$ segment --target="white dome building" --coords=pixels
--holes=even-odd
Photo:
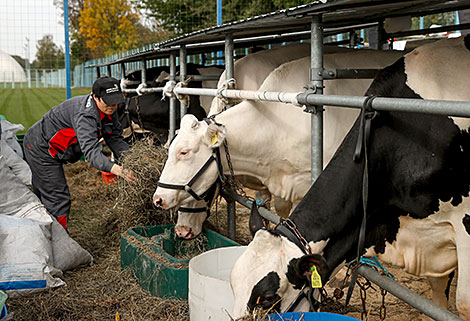
[[[0,83],[5,82],[23,82],[27,81],[25,72],[21,66],[16,60],[6,53],[0,50]]]

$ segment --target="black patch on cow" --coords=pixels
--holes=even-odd
[[[470,235],[470,216],[467,214],[465,214],[464,218],[463,216],[462,222],[464,226],[467,233],[468,234]]]
[[[308,284],[311,276],[311,267],[315,266],[321,277],[323,285],[327,280],[327,274],[329,270],[325,260],[321,255],[317,254],[308,254],[310,255],[305,255],[299,258],[295,258],[290,261],[288,265],[288,270],[286,276],[290,283],[293,284],[295,289],[301,289],[304,285]]]
[[[280,302],[281,297],[277,293],[280,287],[280,277],[275,271],[270,272],[263,278],[254,286],[250,297],[247,305],[249,310],[252,311],[255,306],[259,306],[265,309],[272,309],[273,312],[280,312],[281,300]]]
[[[385,68],[377,74],[377,75],[369,88],[366,93],[366,96],[400,97],[403,98],[422,98],[418,95],[406,84],[407,78],[405,71],[405,59],[406,58],[402,57],[393,64]]]
[[[464,38],[464,44],[467,49],[470,50],[470,35],[466,35]]]

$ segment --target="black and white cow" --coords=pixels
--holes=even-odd
[[[139,126],[138,131],[147,130],[155,134],[159,141],[163,143],[167,141],[169,126],[169,98],[162,100],[162,92],[146,93],[142,95],[132,94],[127,94],[127,98],[126,105],[119,106],[118,111],[120,121],[123,128],[129,128],[132,122],[134,127]],[[189,98],[189,104],[186,113],[194,115],[201,121],[206,116],[210,106],[211,98],[204,96],[197,96],[191,95]],[[164,87],[170,67],[162,66],[150,68],[146,70],[147,82],[147,87]],[[214,74],[218,75],[224,70],[219,67],[206,67],[191,63],[187,65],[187,71],[188,75]],[[137,87],[141,80],[141,70],[130,73],[125,79],[121,79],[121,87],[130,89]],[[217,81],[190,81],[188,87],[197,88],[216,86]],[[176,123],[179,124],[180,120],[180,103],[177,99],[176,108]]]
[[[449,243],[456,247],[458,258],[457,308],[463,318],[470,320],[470,281],[468,277],[470,245],[470,201],[468,197],[470,181],[470,137],[466,129],[460,129],[457,125],[459,121],[443,116],[398,112],[381,112],[377,113],[371,122],[370,141],[368,148],[368,186],[367,225],[364,247],[374,247],[377,253],[384,252],[387,243],[395,241],[400,227],[399,217],[408,215],[413,218],[422,218],[447,215],[451,211],[457,219],[451,222],[453,235],[449,239]],[[254,228],[255,236],[245,252],[236,263],[231,274],[231,283],[235,298],[234,317],[240,317],[257,304],[267,309],[279,301],[275,308],[282,311],[293,301],[302,286],[308,284],[311,266],[315,265],[325,284],[334,269],[343,262],[354,259],[357,251],[359,231],[363,214],[362,203],[362,186],[364,163],[364,151],[358,163],[353,161],[361,125],[358,118],[329,164],[290,216],[298,231],[306,240],[311,253],[307,255],[278,228],[272,231]],[[450,71],[468,68],[467,64],[459,66],[460,61],[467,61],[454,56],[449,57],[449,62],[442,60],[433,66],[438,70],[422,69],[437,57],[430,56],[424,57],[426,64],[410,64],[405,66],[405,61],[422,58],[418,49],[380,72],[365,95],[410,98],[428,97],[437,99],[453,90],[463,89],[469,83],[463,79],[448,78],[440,85],[425,80],[448,74],[440,72],[448,66]],[[451,40],[449,45],[464,45],[468,52],[470,38]],[[449,72],[453,76],[463,74]],[[409,65],[417,68],[410,71]]]

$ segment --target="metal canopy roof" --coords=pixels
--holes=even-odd
[[[311,16],[321,14],[324,26],[325,34],[343,32],[353,29],[358,29],[370,26],[387,18],[402,16],[422,16],[430,14],[466,9],[470,8],[470,0],[335,0],[318,0],[311,3],[220,25],[200,30],[175,38],[155,44],[153,49],[141,52],[106,63],[87,66],[88,68],[120,63],[138,61],[145,59],[167,58],[172,50],[176,50],[182,45],[186,46],[188,55],[206,52],[213,50],[223,50],[226,33],[233,35],[235,48],[254,43],[259,44],[281,41],[286,41],[309,38],[311,23]]]
[[[309,30],[311,22],[311,15],[322,14],[325,29],[351,26],[360,23],[376,22],[390,17],[405,16],[419,16],[462,9],[470,8],[470,0],[410,0],[406,1],[360,0],[323,0],[287,9],[213,27],[197,31],[157,44],[161,48],[199,42],[223,40],[226,33],[232,33],[234,38],[248,37],[255,35],[259,36],[276,33],[282,33]]]

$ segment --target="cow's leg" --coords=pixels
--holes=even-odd
[[[445,293],[447,286],[448,280],[448,276],[443,276],[445,277],[428,277],[428,280],[431,286],[432,296],[432,301],[436,304],[444,309],[448,309],[448,300]]]
[[[274,199],[274,206],[278,215],[285,218],[289,217],[291,209],[293,204],[290,202],[275,196]]]
[[[454,222],[455,236],[458,260],[458,275],[457,280],[456,301],[457,309],[461,318],[465,320],[470,320],[470,273],[469,275],[470,267],[470,223],[468,222],[470,218],[468,214],[464,214],[462,218],[458,222]]]

